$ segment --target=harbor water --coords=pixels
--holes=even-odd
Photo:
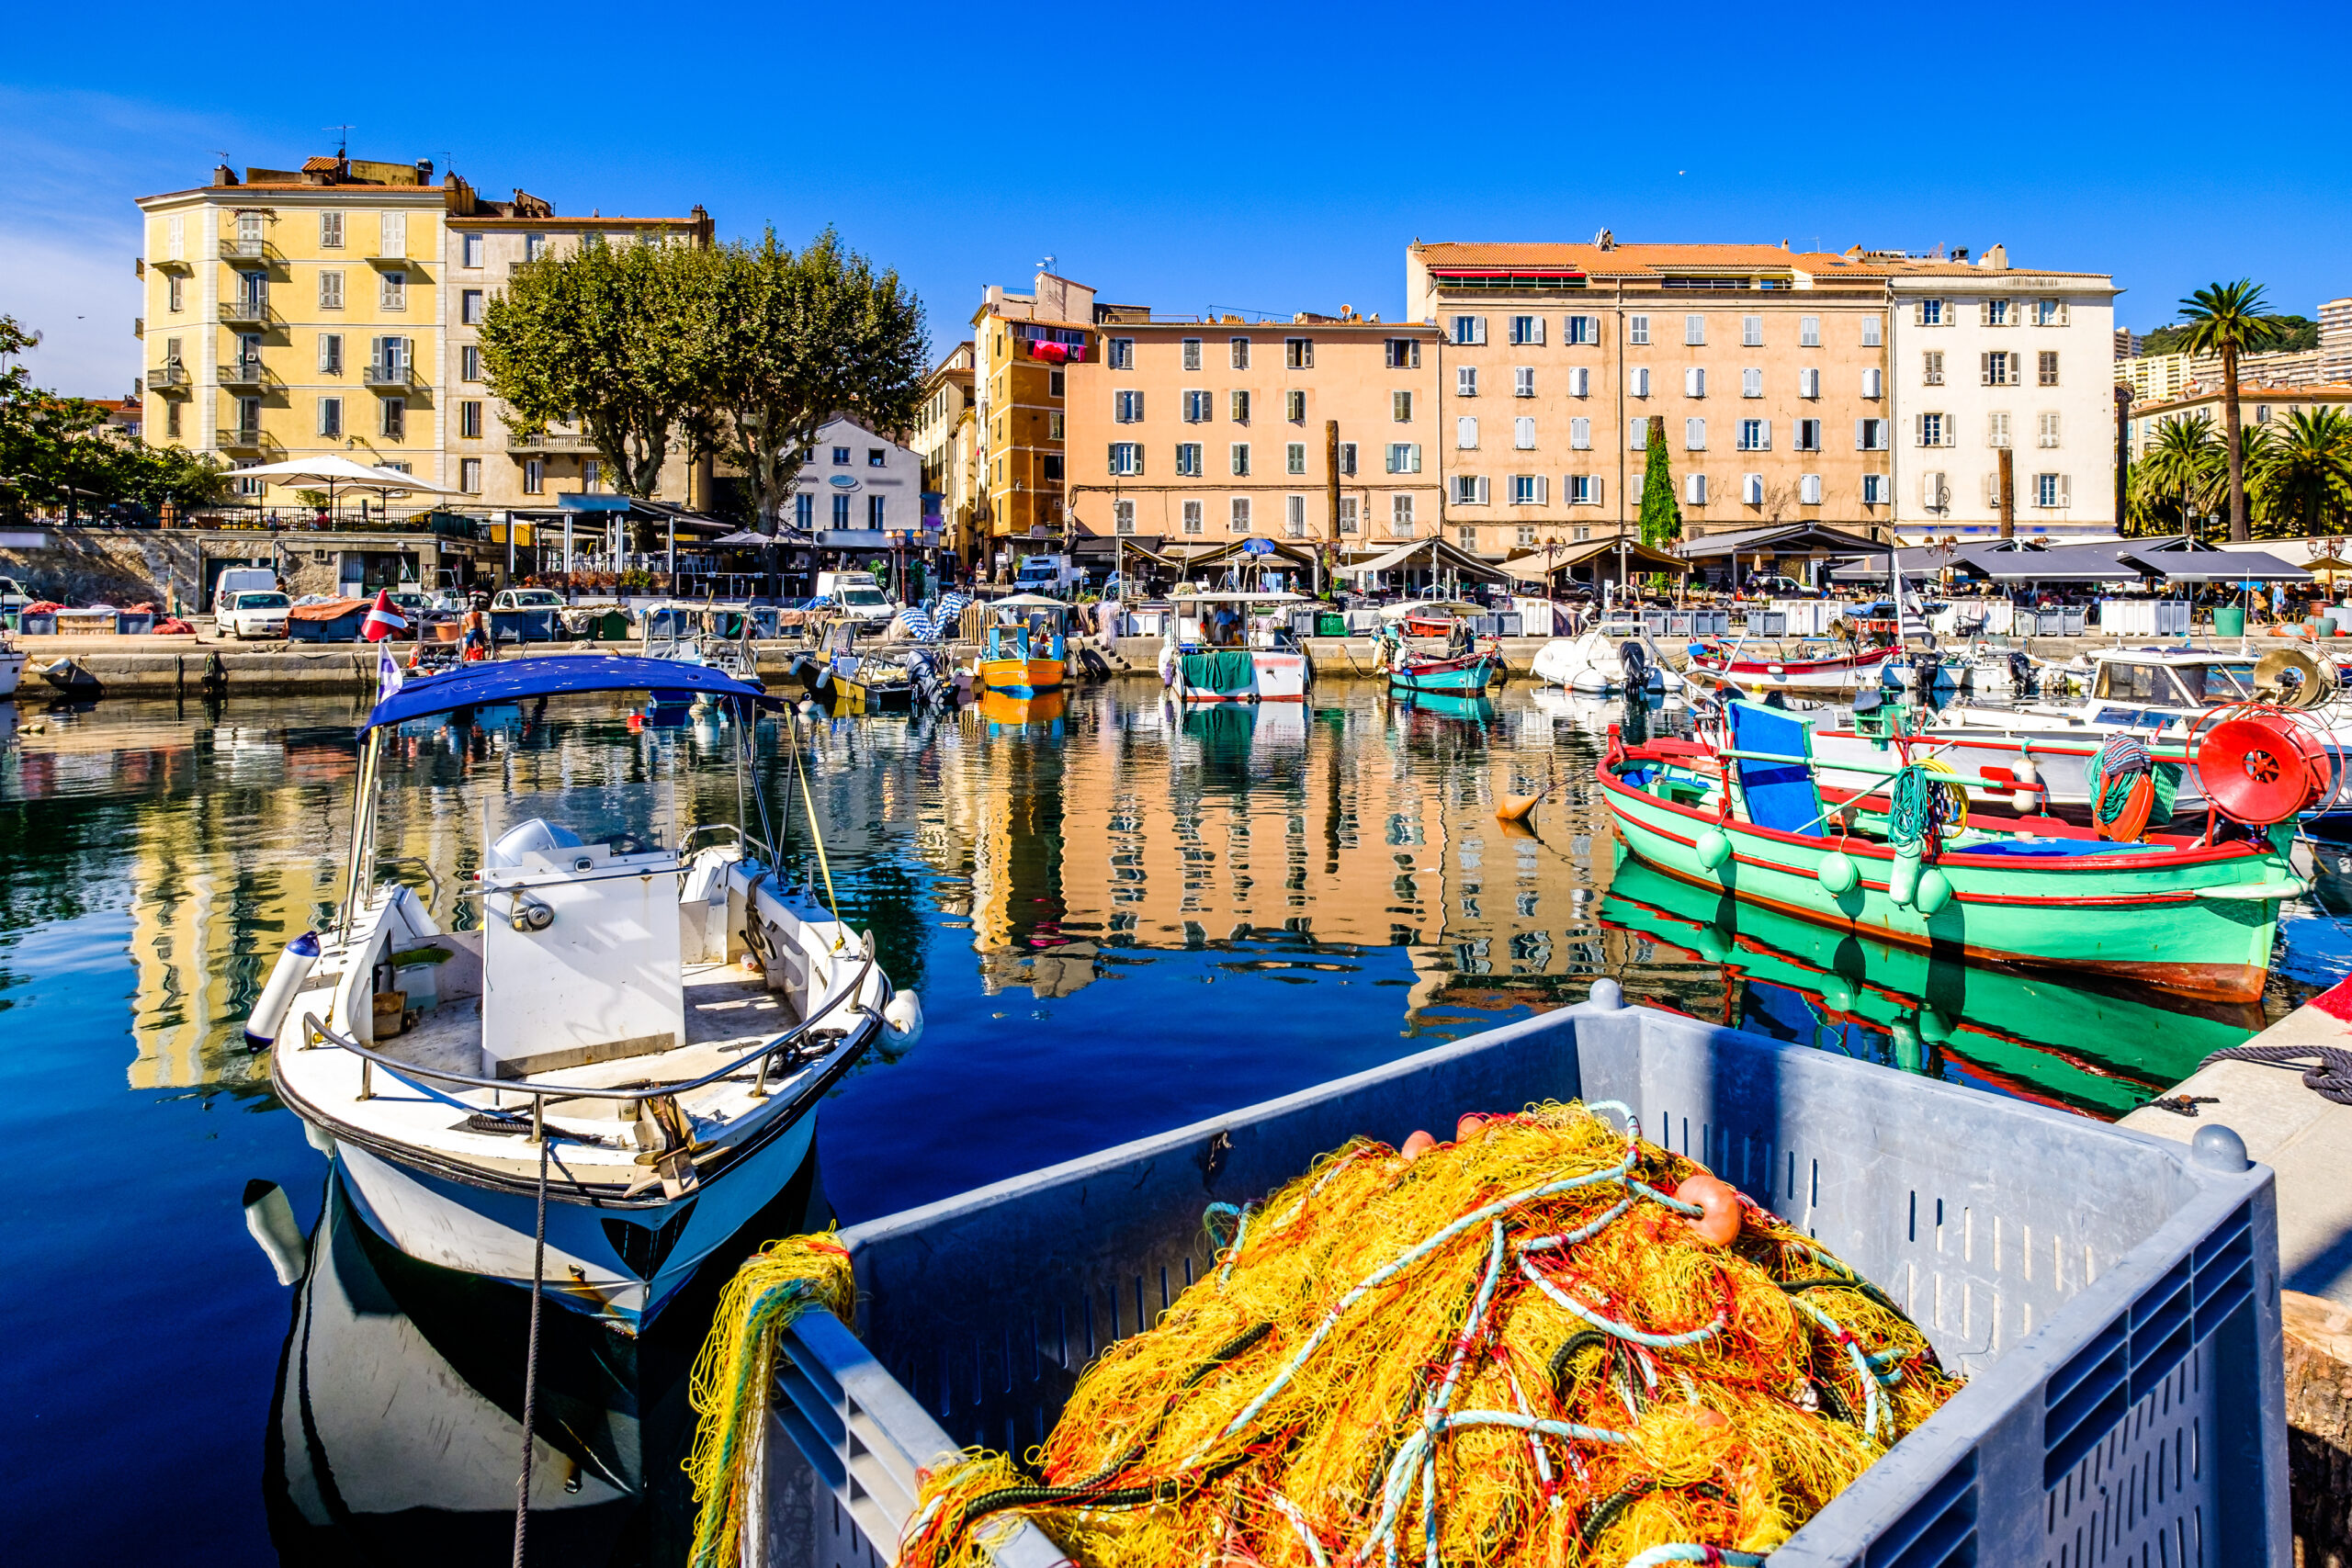
[[[1320,687],[1308,705],[1175,714],[1133,680],[1026,702],[993,697],[957,715],[826,720],[791,729],[764,721],[763,779],[792,880],[876,933],[888,972],[923,997],[929,1032],[902,1060],[863,1063],[822,1107],[816,1183],[781,1195],[758,1229],[872,1217],[1361,1068],[1578,998],[1603,974],[1637,1000],[2107,1119],[2121,1115],[2352,969],[2352,950],[2330,908],[2352,858],[2323,846],[2317,899],[2289,907],[2265,1001],[2227,1010],[1960,965],[1734,906],[1620,859],[1590,784],[1609,724],[1671,728],[1678,715],[1511,685],[1492,701],[1396,703],[1364,682]],[[350,700],[275,699],[205,705],[117,700],[77,710],[0,706],[0,1032],[12,1081],[0,1115],[19,1160],[6,1209],[12,1287],[0,1297],[12,1454],[0,1489],[0,1554],[10,1560],[374,1562],[433,1552],[450,1566],[508,1560],[523,1384],[523,1292],[456,1280],[392,1255],[358,1224],[239,1027],[280,944],[325,919],[340,894],[357,753]],[[673,829],[731,813],[738,782],[717,713],[651,724],[617,698],[413,725],[398,739],[381,848],[423,889],[476,868],[481,828],[514,802],[648,791]],[[544,1350],[533,1561],[676,1562],[686,1534],[684,1371],[710,1314],[704,1280],[639,1342],[566,1320]],[[1500,795],[1541,792],[1532,832],[1497,821]]]

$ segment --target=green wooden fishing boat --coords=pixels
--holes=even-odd
[[[1994,785],[1928,773],[1923,764],[1886,767],[1884,792],[1823,801],[1804,721],[1785,712],[1734,702],[1712,739],[1660,739],[1628,748],[1615,730],[1597,782],[1626,849],[1673,877],[1859,936],[1960,957],[2100,976],[2187,996],[2237,1002],[2259,998],[2269,966],[2279,902],[2309,890],[2289,863],[2292,823],[2245,826],[2217,820],[2198,837],[2152,832],[2137,842],[2116,842],[2049,818],[2018,818]],[[1951,807],[1967,799],[1964,823]]]
[[[1679,880],[1623,852],[1599,912],[1602,923],[1645,938],[1657,957],[1685,953],[1725,974],[1724,1024],[1834,1049],[1861,1050],[1897,1068],[1970,1081],[2000,1092],[2105,1117],[2120,1117],[2191,1074],[2209,1053],[2245,1043],[2265,1024],[2258,1005],[2133,996],[2129,986],[2075,985],[2067,978],[2021,968],[1967,962],[1934,951],[1864,939]]]

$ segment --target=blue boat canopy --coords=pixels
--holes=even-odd
[[[763,694],[760,689],[712,667],[644,657],[563,655],[469,664],[445,673],[412,678],[391,695],[379,702],[361,728],[363,731],[467,706],[510,703],[537,696],[606,691],[659,690],[697,693],[756,702]]]

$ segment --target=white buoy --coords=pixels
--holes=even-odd
[[[924,1029],[924,1018],[919,997],[912,991],[902,990],[896,993],[883,1010],[884,1029],[877,1040],[877,1045],[885,1056],[896,1059],[910,1051],[920,1039]]]
[[[248,1230],[270,1263],[281,1286],[294,1285],[303,1275],[305,1265],[305,1243],[284,1191],[276,1182],[257,1179],[247,1182],[243,1204]]]
[[[317,932],[307,931],[287,944],[245,1022],[244,1034],[249,1050],[266,1049],[274,1043],[289,1007],[322,954]]]

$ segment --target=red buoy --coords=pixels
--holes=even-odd
[[[2265,826],[2284,821],[2309,808],[2325,789],[2331,766],[2324,748],[2308,729],[2290,719],[2256,715],[2224,720],[2206,734],[2197,750],[2196,765],[2203,794],[2224,817],[2247,825]]]

